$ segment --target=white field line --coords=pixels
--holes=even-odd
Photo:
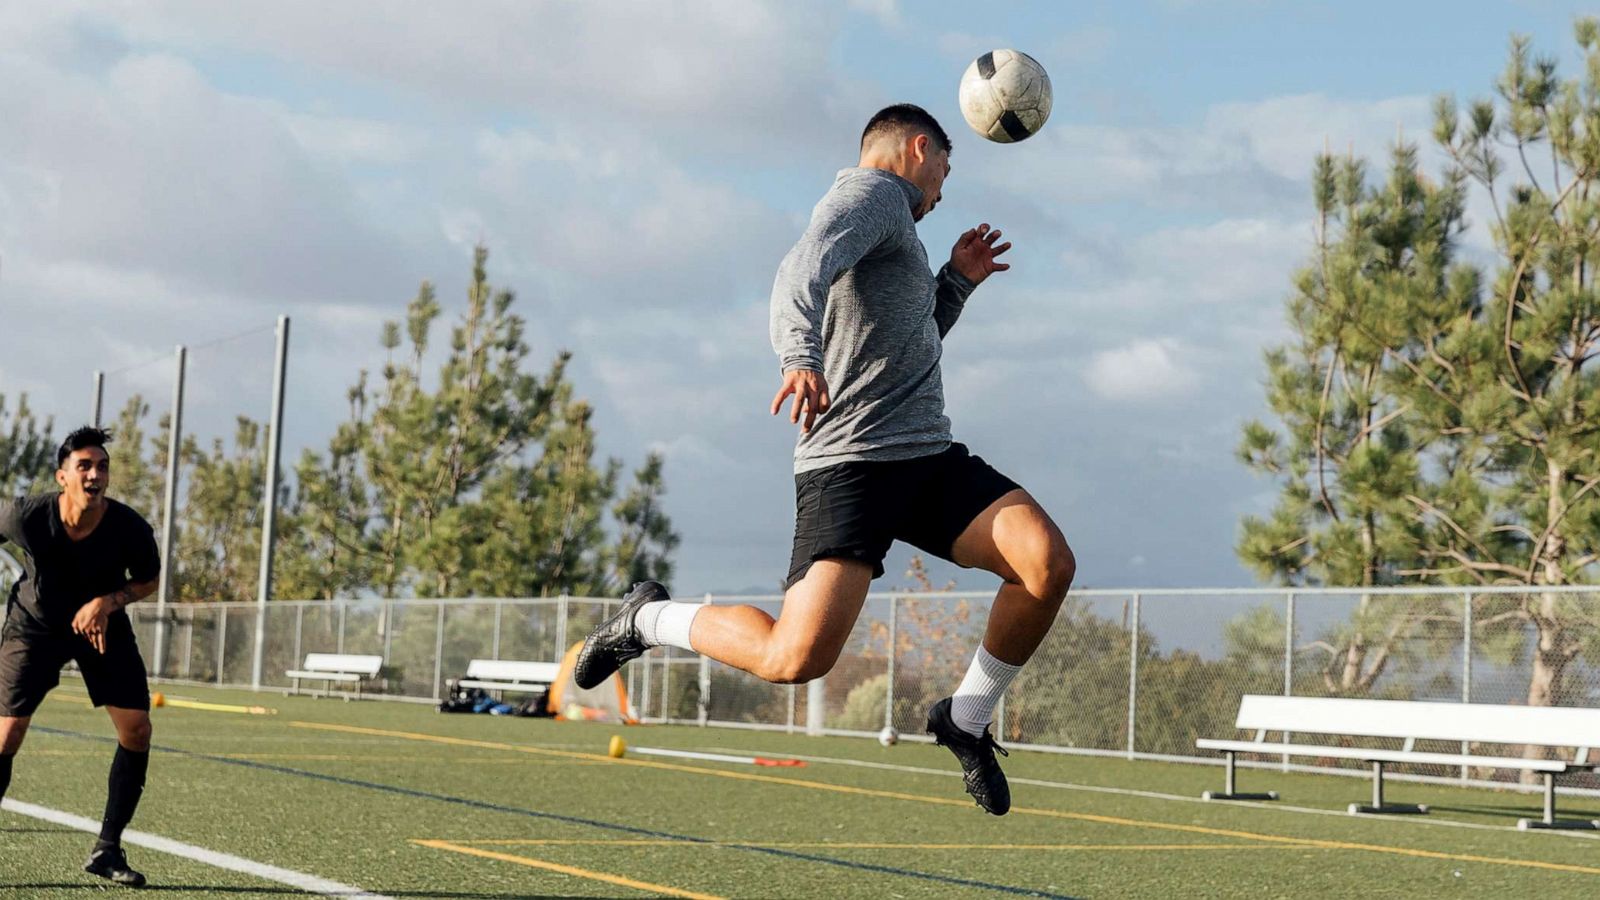
[[[1273,802],[1243,801],[1208,801],[1198,797],[1143,790],[1053,781],[1007,776],[1010,783],[1084,792],[1099,793],[1200,804],[1252,807],[1273,811],[1347,818],[1379,818],[1393,822],[1393,817],[1352,815],[1346,811],[1284,805]],[[959,771],[857,760],[786,753],[789,758],[818,762],[927,775],[961,778]],[[1513,827],[1442,819],[1432,819],[1407,816],[1404,820],[1407,824],[1519,833]],[[1600,840],[1600,834],[1567,830],[1547,830],[1540,833],[1584,840]],[[754,751],[763,755],[769,755],[769,751]]]
[[[359,900],[394,900],[385,895],[368,892],[360,888],[292,870],[266,864],[140,831],[127,830],[122,837],[125,843],[201,862],[216,867],[284,884],[315,894]],[[0,805],[4,810],[95,834],[99,832],[100,823],[85,817],[13,799],[5,799]]]

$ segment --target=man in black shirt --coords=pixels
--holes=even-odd
[[[144,787],[151,733],[150,700],[145,669],[125,607],[155,591],[161,562],[151,527],[135,510],[105,496],[110,474],[107,432],[83,427],[70,434],[59,449],[56,479],[62,490],[0,503],[0,543],[8,541],[19,547],[24,575],[12,588],[0,637],[0,798],[9,785],[13,761],[33,715],[47,693],[59,683],[60,670],[69,659],[77,661],[93,705],[105,707],[118,733],[118,747],[110,770],[108,798],[100,836],[84,867],[87,872],[127,885],[144,885],[144,876],[129,868],[119,840],[132,817]]]

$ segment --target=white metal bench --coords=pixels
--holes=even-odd
[[[1241,700],[1236,727],[1256,732],[1254,740],[1198,739],[1195,746],[1226,753],[1225,792],[1204,792],[1204,800],[1277,800],[1277,792],[1243,793],[1236,791],[1235,756],[1240,753],[1358,759],[1373,765],[1372,804],[1349,804],[1350,813],[1427,813],[1426,805],[1384,803],[1383,793],[1384,766],[1389,762],[1491,767],[1540,772],[1545,779],[1543,820],[1521,819],[1518,828],[1600,828],[1600,821],[1558,820],[1555,814],[1555,775],[1600,767],[1593,750],[1600,748],[1600,709],[1537,707],[1428,702],[1245,695]],[[1577,749],[1571,761],[1414,750],[1418,740],[1458,742],[1465,752],[1468,742]],[[1268,742],[1269,731],[1288,735],[1316,735],[1404,739],[1401,749]]]
[[[383,657],[376,655],[367,655],[308,653],[301,669],[285,671],[286,676],[292,679],[292,693],[299,693],[300,680],[322,680],[325,684],[324,696],[328,695],[334,682],[354,684],[356,693],[359,698],[363,683],[378,677],[383,665]]]
[[[480,688],[488,690],[536,693],[550,686],[560,674],[560,663],[509,660],[473,659],[469,663],[465,676],[454,683],[459,687]]]

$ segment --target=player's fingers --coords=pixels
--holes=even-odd
[[[984,238],[985,243],[992,243],[1001,236],[1002,232],[1000,229],[994,229],[987,234]]]
[[[784,398],[794,391],[794,385],[790,382],[786,382],[776,394],[773,399],[771,405],[771,414],[776,415],[780,409]]]
[[[806,394],[805,390],[796,390],[791,408],[790,419],[792,424],[799,421]]]
[[[806,403],[806,412],[805,421],[803,427],[804,432],[808,433],[811,431],[817,415],[817,405],[813,402]]]
[[[1009,264],[1000,263],[996,263],[992,265],[994,271],[1005,271],[1009,270],[1010,266]]]
[[[831,401],[826,389],[824,389],[820,392],[819,401],[819,411],[824,412],[829,408]]]
[[[1005,252],[1013,246],[1009,241],[992,248],[992,255],[997,256]]]

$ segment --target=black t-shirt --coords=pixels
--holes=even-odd
[[[24,574],[12,588],[6,619],[7,627],[30,631],[67,632],[77,611],[96,597],[107,595],[131,583],[149,582],[160,572],[160,555],[151,526],[133,509],[107,497],[104,515],[91,533],[79,541],[71,540],[59,513],[59,493],[47,493],[0,504],[0,542],[11,541],[24,551],[22,562]]]

